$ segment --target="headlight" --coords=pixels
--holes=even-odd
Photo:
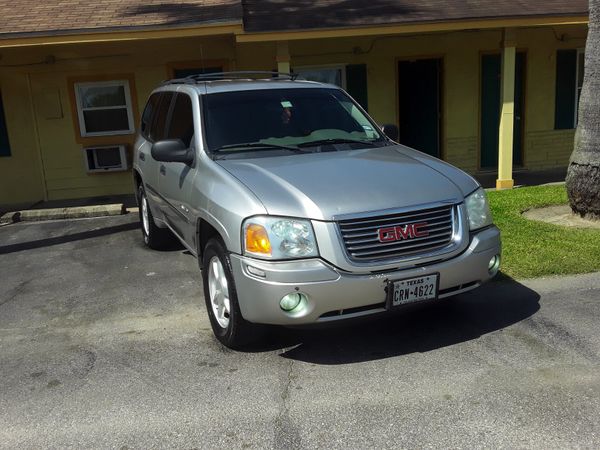
[[[275,259],[288,259],[314,257],[318,256],[318,251],[313,229],[309,220],[263,216],[258,216],[247,219],[243,225],[243,230],[244,253],[262,258]]]
[[[482,187],[480,188],[465,198],[465,203],[469,220],[470,230],[476,230],[491,225],[493,221],[486,194]]]

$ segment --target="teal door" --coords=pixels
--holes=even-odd
[[[398,63],[399,124],[399,142],[403,144],[429,154],[436,157],[440,156],[441,91],[441,77],[442,59],[421,59],[420,60],[402,61]]]
[[[498,167],[498,159],[499,129],[501,109],[501,55],[496,53],[491,55],[483,55],[481,59],[481,120],[480,141],[481,165],[482,169]],[[526,56],[525,52],[518,52],[516,56],[515,85],[514,139],[513,144],[513,166],[521,166],[523,162],[522,154],[524,99],[524,83]]]

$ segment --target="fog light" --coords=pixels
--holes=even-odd
[[[305,294],[294,292],[296,293],[291,293],[284,296],[280,301],[280,305],[281,309],[287,312],[291,312],[298,308],[307,301]]]
[[[488,264],[488,271],[490,275],[495,276],[497,273],[500,267],[500,259],[501,261],[500,255],[495,255],[495,256],[491,258]]]

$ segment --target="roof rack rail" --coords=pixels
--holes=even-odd
[[[221,72],[201,74],[191,75],[184,78],[173,79],[165,81],[163,84],[188,84],[211,81],[219,81],[231,79],[247,79],[252,78],[261,79],[284,80],[296,80],[299,74],[293,74],[274,71],[234,71],[230,72]]]

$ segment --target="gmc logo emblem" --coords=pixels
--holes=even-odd
[[[423,230],[428,224],[425,222],[421,223],[408,224],[404,226],[400,226],[378,229],[378,235],[379,241],[383,243],[410,239],[429,236],[429,232],[427,230]]]

